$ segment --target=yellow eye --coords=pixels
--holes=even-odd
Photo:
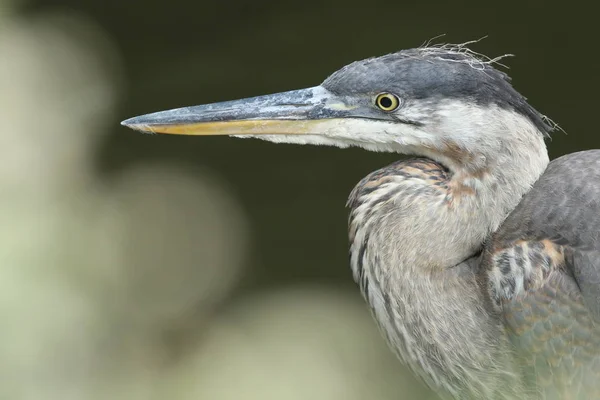
[[[397,96],[389,93],[382,93],[377,96],[375,101],[377,106],[384,111],[388,112],[393,111],[399,107],[400,102]]]

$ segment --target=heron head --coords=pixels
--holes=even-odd
[[[342,147],[357,146],[370,150],[424,155],[451,165],[457,154],[469,154],[472,160],[486,160],[486,155],[498,151],[508,137],[516,133],[537,141],[552,129],[543,116],[527,103],[526,99],[513,88],[507,75],[494,68],[493,62],[461,46],[440,46],[416,48],[352,63],[334,73],[318,86],[269,95],[205,105],[186,107],[139,116],[123,121],[123,125],[145,132],[191,135],[226,135],[258,138],[274,142],[325,145]]]

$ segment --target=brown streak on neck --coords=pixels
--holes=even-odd
[[[452,164],[448,166],[452,169],[453,173],[450,178],[448,184],[450,195],[449,202],[450,206],[455,201],[467,196],[476,196],[476,189],[467,181],[481,180],[490,173],[488,165],[478,165],[476,155],[453,142],[448,140],[443,140],[440,147],[432,148],[428,148],[431,152],[439,154],[441,159],[447,159]]]

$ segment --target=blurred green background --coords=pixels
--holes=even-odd
[[[431,0],[427,2],[238,0],[234,1],[0,0],[0,183],[2,190],[0,200],[0,399],[382,399],[434,399],[389,353],[355,287],[347,264],[346,197],[359,178],[395,159],[396,155],[372,154],[359,150],[280,145],[222,137],[184,137],[137,134],[118,125],[125,118],[153,111],[314,86],[335,70],[351,61],[415,46],[443,33],[439,41],[458,43],[490,35],[471,48],[490,56],[512,53],[518,56],[506,60],[515,86],[568,133],[557,132],[548,144],[552,156],[600,146],[595,126],[598,86],[595,13],[581,2],[505,1],[500,2]]]

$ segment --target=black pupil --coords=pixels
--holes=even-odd
[[[386,109],[392,107],[393,103],[392,99],[388,96],[382,96],[379,101],[381,107]]]

